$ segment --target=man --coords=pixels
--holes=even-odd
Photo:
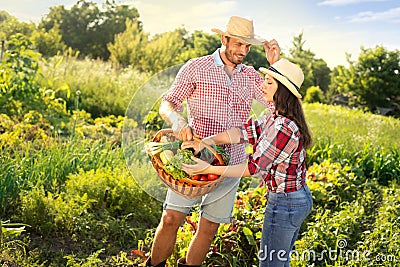
[[[254,34],[253,21],[233,15],[229,21],[225,31],[215,29],[211,30],[221,35],[222,47],[211,55],[189,60],[180,70],[170,90],[165,94],[159,111],[164,120],[170,125],[178,137],[183,140],[191,140],[194,134],[202,138],[219,133],[233,127],[242,126],[248,119],[253,99],[265,104],[261,88],[263,79],[253,67],[245,66],[242,62],[250,50],[251,45],[263,45],[266,52],[267,60],[272,64],[279,59],[280,50],[276,41],[267,42],[257,39]],[[215,189],[202,198],[200,206],[200,219],[197,231],[189,246],[186,258],[179,259],[178,266],[200,266],[206,255],[220,223],[229,223],[237,190],[240,180],[236,178],[226,178],[223,182]],[[177,231],[198,199],[188,199],[168,189],[161,221],[156,231],[150,258],[146,261],[146,266],[153,266],[160,267],[165,266],[166,260],[172,253],[176,240]],[[225,146],[230,165],[242,163],[245,158],[244,146],[239,144]],[[182,102],[187,99],[188,111],[188,123],[179,112],[183,110]]]

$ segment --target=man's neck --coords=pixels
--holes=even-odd
[[[228,60],[225,54],[225,50],[223,49],[221,49],[219,54],[221,59],[225,66],[231,67],[232,68],[236,68],[237,66],[237,64],[235,64]]]

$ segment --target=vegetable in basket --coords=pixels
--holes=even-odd
[[[166,172],[173,176],[175,179],[188,178],[189,176],[188,174],[181,169],[182,163],[188,164],[192,164],[196,163],[192,160],[193,152],[190,150],[186,149],[180,150],[182,149],[178,149],[177,152],[168,163],[164,165],[164,170],[165,168]]]
[[[174,156],[174,152],[170,150],[165,150],[161,152],[160,153],[160,158],[164,165],[168,164]]]
[[[214,174],[199,176],[190,176],[184,171],[181,168],[182,163],[189,164],[195,164],[191,157],[194,156],[193,151],[188,149],[180,149],[182,142],[181,140],[174,141],[170,141],[167,136],[162,136],[159,142],[148,142],[145,146],[146,152],[152,156],[159,154],[160,159],[164,165],[163,167],[168,174],[172,175],[176,179],[189,178],[193,180],[208,181],[216,180],[220,177]],[[220,164],[210,150],[204,149],[196,156],[203,159],[214,165],[218,165]],[[225,164],[229,161],[228,160],[224,149],[216,145],[211,147],[213,147],[217,153],[221,155]],[[177,152],[174,154],[175,150]]]
[[[145,148],[146,152],[153,156],[166,150],[175,150],[179,149],[182,143],[182,141],[181,140],[170,142],[167,139],[166,141],[162,139],[161,138],[161,142],[150,142],[146,143]]]

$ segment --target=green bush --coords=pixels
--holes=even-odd
[[[151,200],[153,199],[139,188],[127,168],[117,168],[110,167],[106,168],[100,168],[95,170],[81,171],[78,174],[70,175],[66,183],[65,190],[69,196],[80,196],[87,194],[91,202],[90,209],[94,211],[107,211],[111,217],[118,217],[122,215],[133,214],[134,220],[138,224],[134,227],[142,227],[147,228],[147,226],[153,225],[158,222],[158,218],[153,213],[156,204],[156,210],[159,210],[159,203]]]
[[[316,102],[323,103],[324,101],[324,93],[319,86],[312,86],[307,89],[306,94],[304,98],[304,102],[308,103],[312,103]]]
[[[367,189],[377,191],[375,184],[377,182],[369,182],[365,176],[358,176],[349,165],[342,165],[338,163],[331,163],[330,158],[320,164],[315,163],[308,168],[307,177],[308,184],[313,194],[316,206],[334,211],[340,209],[342,204],[347,203],[351,203],[362,195],[364,188],[369,188]]]
[[[0,113],[6,114],[15,119],[20,120],[27,113],[33,110],[43,114],[45,119],[54,123],[54,118],[62,118],[66,115],[65,104],[64,100],[56,98],[53,92],[52,88],[42,87],[39,81],[41,71],[40,64],[40,54],[32,50],[32,43],[21,34],[16,34],[10,38],[7,49],[4,54],[4,58],[0,63],[2,71],[0,73]]]
[[[21,194],[21,214],[24,222],[30,225],[39,232],[46,234],[66,232],[80,230],[74,222],[84,213],[92,213],[96,215],[103,214],[114,218],[129,217],[132,222],[132,227],[142,227],[146,228],[152,226],[158,222],[158,212],[153,212],[159,210],[159,203],[155,201],[138,187],[130,175],[129,171],[125,168],[117,168],[107,167],[94,170],[85,171],[81,170],[78,174],[72,174],[68,176],[65,187],[61,193],[53,194],[44,190],[43,187],[37,187]]]
[[[349,148],[342,144],[332,144],[329,142],[320,141],[319,143],[314,145],[311,149],[307,151],[307,165],[311,167],[314,163],[318,164],[322,163],[328,159],[346,166],[358,177],[364,177],[367,179],[377,179],[381,185],[388,185],[391,180],[400,181],[400,150],[394,148],[390,149],[385,149],[381,146],[365,145],[361,151],[353,152],[353,148]]]
[[[369,180],[365,177],[354,174],[349,166],[343,166],[337,163],[332,163],[328,160],[319,165],[315,164],[309,168],[308,177],[308,184],[313,195],[315,209],[308,218],[302,236],[295,244],[295,257],[292,261],[294,266],[366,266],[353,258],[365,252],[366,233],[376,232],[376,225],[380,225],[379,216],[381,203],[385,203],[385,196],[383,188],[377,183],[377,179]],[[395,222],[391,221],[388,225],[395,226]],[[381,247],[376,249],[381,252]]]
[[[121,251],[138,246],[138,240],[145,239],[145,233],[143,229],[152,228],[157,224],[160,213],[159,203],[144,192],[137,186],[126,168],[105,167],[87,171],[82,170],[77,174],[69,175],[63,191],[57,194],[43,191],[43,187],[34,188],[21,194],[20,215],[21,220],[31,226],[31,232],[42,236],[42,240],[53,240],[53,242],[64,242],[68,239],[68,248],[72,250],[79,249],[78,258],[86,258],[96,250],[104,249],[107,255],[114,255]],[[43,254],[56,260],[60,260],[60,252],[53,249],[47,249]],[[70,256],[69,263],[76,257]]]
[[[400,259],[400,252],[398,248],[400,247],[400,187],[394,183],[382,190],[382,198],[380,206],[377,210],[375,223],[373,229],[363,232],[361,238],[362,242],[358,242],[357,251],[365,252],[365,258],[360,257],[358,263],[355,259],[350,263],[355,264],[359,264],[363,266],[399,266],[398,263]]]

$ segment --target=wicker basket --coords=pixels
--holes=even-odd
[[[187,198],[198,198],[210,192],[219,186],[223,179],[220,177],[213,181],[200,181],[194,180],[187,178],[176,179],[171,175],[164,170],[164,165],[160,158],[160,153],[152,156],[151,159],[153,166],[157,172],[159,177],[164,184],[172,190],[177,193]],[[167,136],[172,142],[175,138],[172,129],[162,129],[156,133],[153,139],[154,142],[159,142],[162,136]],[[211,146],[204,144],[205,147],[214,155],[221,165],[225,164],[224,163],[222,156],[215,151]],[[201,139],[194,137],[194,141],[201,142]]]

